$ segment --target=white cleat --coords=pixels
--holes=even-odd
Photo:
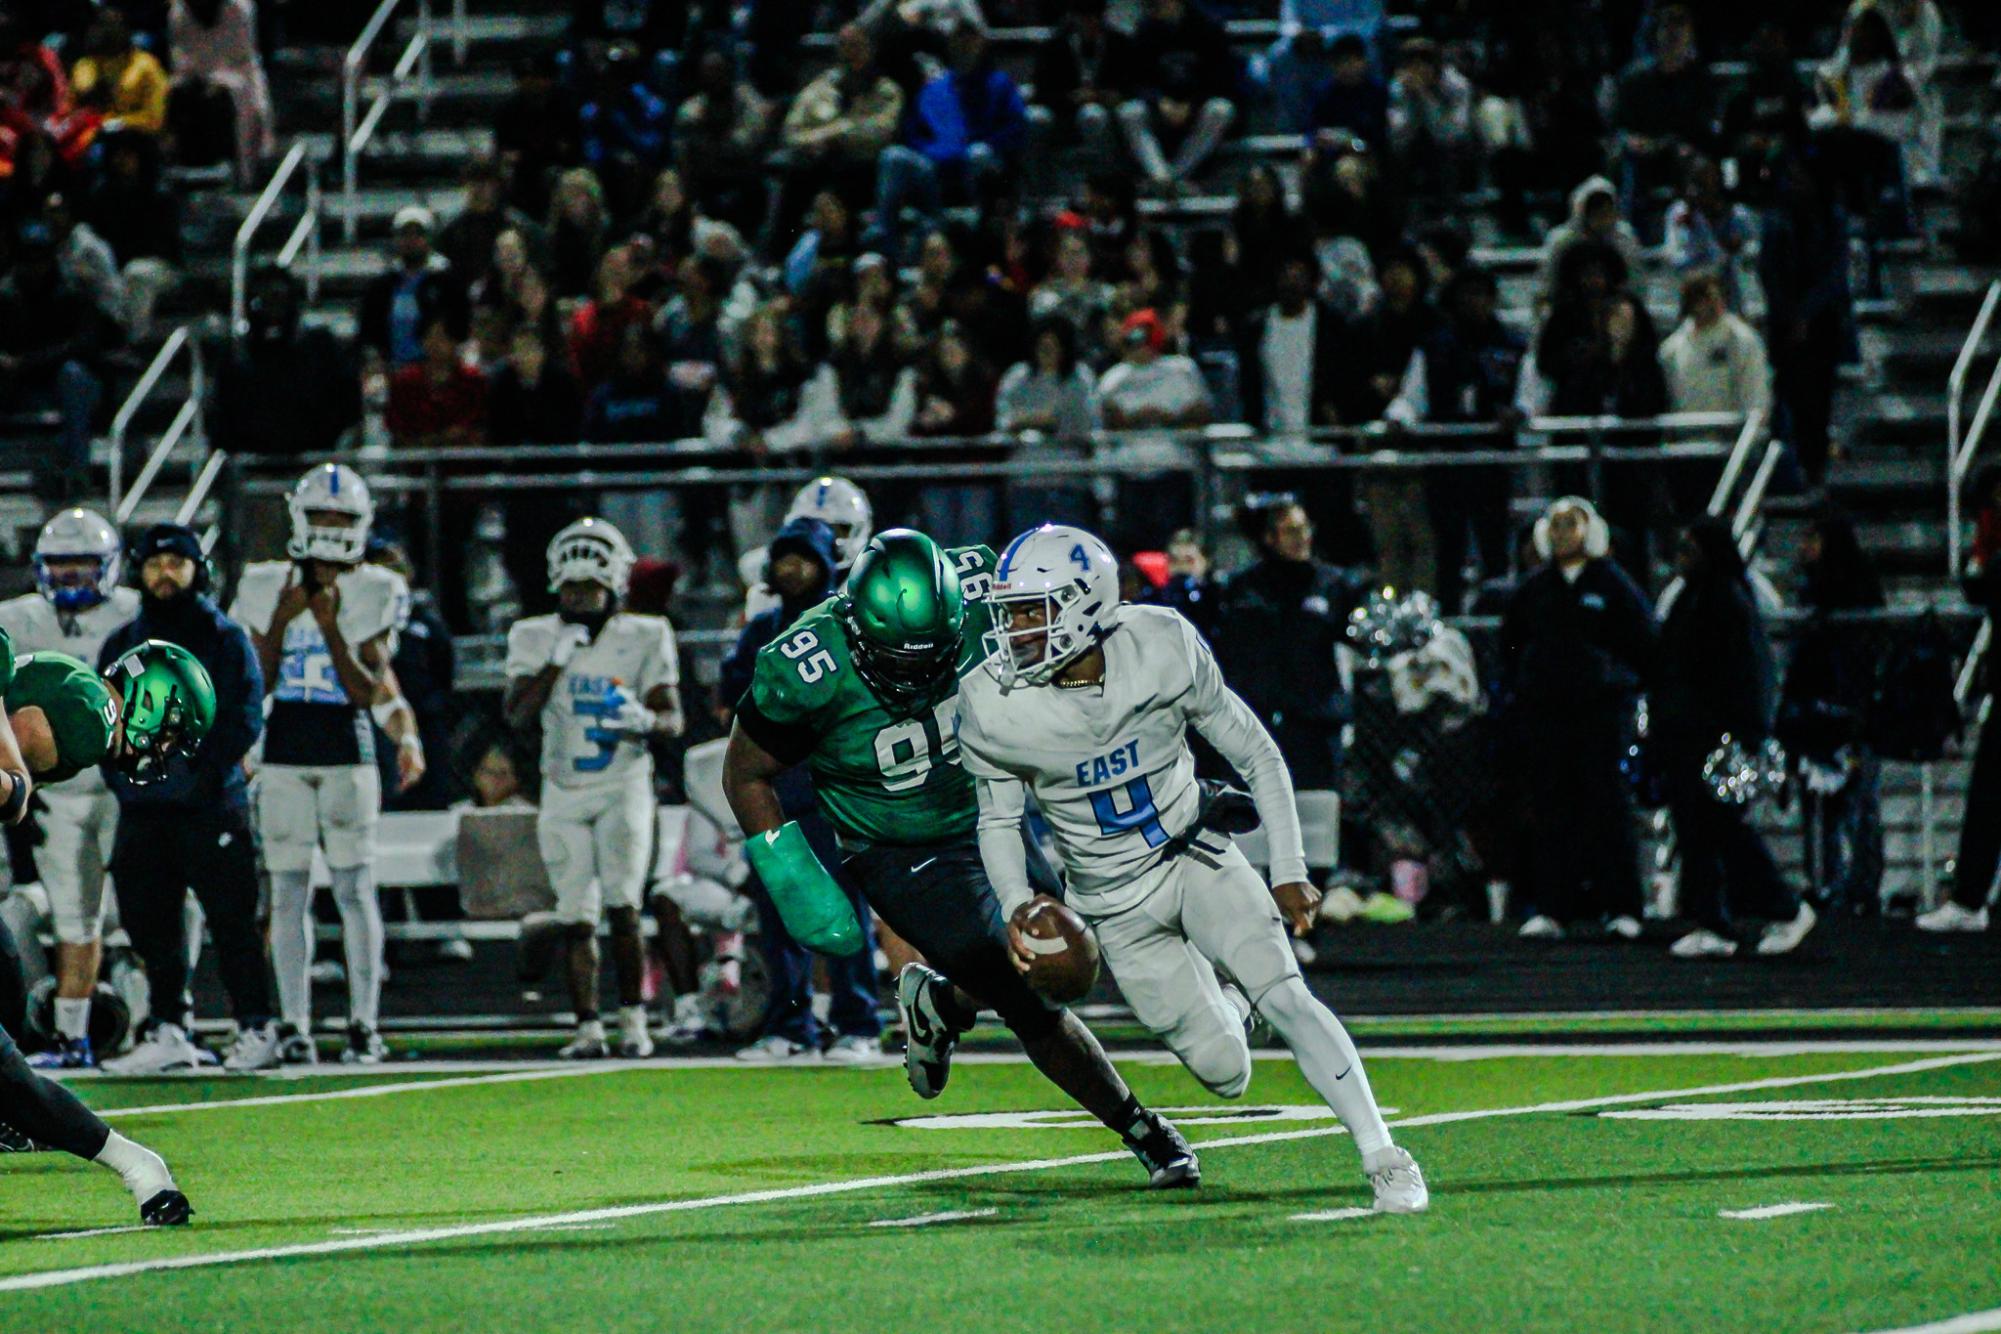
[[[1697,929],[1675,941],[1669,951],[1672,956],[1685,959],[1700,958],[1717,958],[1734,956],[1738,947],[1737,942],[1707,929]]]
[[[1939,907],[1915,918],[1915,924],[1919,929],[1929,932],[1975,933],[1989,930],[1989,910],[1984,906],[1977,910],[1970,910],[1954,901],[1948,900]]]
[[[633,1006],[621,1010],[618,1056],[629,1059],[645,1059],[654,1053],[654,1042],[649,1030],[647,1015],[643,1006]]]
[[[104,1062],[102,1068],[108,1073],[119,1075],[149,1075],[196,1068],[201,1064],[200,1050],[177,1024],[161,1023],[156,1026],[146,1040],[125,1056]]]
[[[877,1064],[886,1058],[880,1038],[857,1035],[845,1035],[836,1039],[826,1051],[822,1059],[829,1064],[852,1066],[864,1066]]]
[[[1518,938],[1528,940],[1560,941],[1565,938],[1566,932],[1562,924],[1547,915],[1537,914],[1526,921],[1518,931]]]
[[[1634,941],[1640,939],[1643,933],[1643,928],[1640,922],[1630,915],[1621,914],[1608,919],[1605,924],[1608,933],[1626,941]]]
[[[610,1053],[601,1021],[591,1020],[579,1023],[574,1038],[559,1050],[559,1058],[567,1060],[593,1060],[609,1058]]]
[[[1817,923],[1817,916],[1810,905],[1803,901],[1792,921],[1767,925],[1756,944],[1756,953],[1766,956],[1787,954],[1797,948]]]
[[[223,1062],[224,1069],[233,1073],[246,1073],[275,1068],[280,1064],[280,1040],[275,1025],[268,1022],[253,1028],[240,1029]]]
[[[792,1064],[817,1061],[821,1058],[818,1051],[805,1045],[774,1034],[761,1039],[737,1051],[734,1059],[747,1064],[762,1065]]]
[[[317,1065],[318,1053],[316,1044],[310,1033],[290,1025],[279,1025],[278,1057],[280,1064],[288,1066]]]
[[[1410,1154],[1397,1145],[1390,1145],[1369,1154],[1364,1163],[1365,1172],[1374,1192],[1374,1210],[1379,1213],[1411,1214],[1423,1212],[1428,1208],[1429,1192],[1420,1169]]]
[[[686,993],[675,998],[672,1019],[660,1039],[670,1045],[686,1045],[704,1040],[710,1034],[709,1005],[701,993]]]

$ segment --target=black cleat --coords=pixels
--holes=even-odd
[[[0,1153],[29,1153],[45,1151],[47,1147],[36,1142],[10,1124],[0,1122]]]
[[[899,976],[896,996],[906,1032],[905,1068],[908,1081],[922,1099],[936,1098],[949,1080],[950,1063],[960,1032],[947,1022],[938,1007],[935,988],[949,985],[942,976],[926,966],[914,962],[906,965]]]
[[[1138,1120],[1121,1136],[1126,1146],[1149,1172],[1149,1188],[1157,1190],[1197,1188],[1201,1178],[1199,1157],[1173,1124],[1151,1110],[1141,1109]]]
[[[169,1189],[158,1192],[139,1207],[143,1225],[157,1227],[183,1226],[188,1224],[194,1211],[185,1195],[177,1189]]]

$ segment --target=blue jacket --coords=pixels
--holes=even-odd
[[[264,680],[248,631],[221,611],[208,595],[193,596],[185,615],[168,618],[152,616],[150,606],[142,608],[140,615],[112,633],[99,656],[100,673],[123,653],[148,638],[177,644],[194,655],[208,671],[215,689],[216,715],[212,728],[193,756],[174,760],[167,778],[142,787],[108,766],[105,770],[108,784],[121,805],[154,809],[244,809],[247,804],[247,780],[240,763],[262,733]]]
[[[805,612],[831,596],[835,590],[836,561],[832,528],[820,520],[803,517],[785,523],[767,550],[778,555],[788,546],[818,559],[824,576],[820,584],[798,599],[785,601],[747,621],[737,641],[719,671],[719,694],[733,709],[751,687],[757,654]],[[801,764],[781,774],[774,784],[783,810],[795,820],[819,808],[807,769]]]
[[[1026,142],[1028,126],[1026,109],[1017,85],[1008,74],[985,63],[969,72],[948,71],[933,78],[920,91],[910,119],[909,144],[938,166],[963,164],[973,144],[984,144],[1002,158],[1013,158]]]

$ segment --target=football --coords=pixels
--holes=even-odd
[[[1012,921],[1027,940],[1036,957],[1029,970],[1028,979],[1032,988],[1053,1002],[1067,1004],[1081,1000],[1091,992],[1098,976],[1100,957],[1099,945],[1081,918],[1058,899],[1039,894],[1015,911]]]

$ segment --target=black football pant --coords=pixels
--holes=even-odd
[[[111,870],[116,879],[122,921],[147,969],[155,1019],[186,1026],[191,1016],[182,1010],[189,985],[183,899],[191,887],[203,909],[234,1019],[246,1029],[266,1022],[272,1015],[265,947],[256,919],[258,889],[256,855],[247,810],[152,809],[127,805],[122,808]]]
[[[59,1083],[38,1074],[29,1065],[6,1030],[0,1028],[0,1121],[34,1140],[90,1161],[102,1150],[110,1134],[108,1126]]]
[[[1976,911],[1987,904],[2001,860],[2001,706],[1991,706],[1989,716],[1979,733],[1963,813],[1963,819],[1956,864],[1954,898],[1963,907]]]
[[[1798,914],[1799,898],[1786,883],[1761,835],[1750,823],[1748,808],[1717,801],[1702,774],[1703,755],[1690,755],[1669,763],[1666,774],[1668,804],[1674,825],[1680,862],[1681,916],[1721,935],[1731,935],[1737,917],[1789,922]]]

